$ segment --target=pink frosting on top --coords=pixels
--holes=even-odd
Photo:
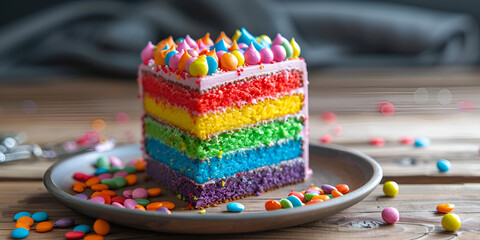
[[[178,46],[176,49],[179,53],[180,52],[183,50],[185,51],[192,48],[187,44],[186,40],[183,40]]]
[[[261,60],[261,56],[259,52],[257,51],[253,45],[254,44],[250,44],[250,46],[244,51],[245,62],[250,65],[254,65],[259,64]]]
[[[174,55],[170,58],[168,66],[173,69],[178,69],[178,67],[179,61],[181,57],[184,53],[185,51],[183,50],[178,53]]]
[[[284,60],[286,57],[286,52],[285,48],[281,45],[272,45],[271,49],[274,57],[274,59],[272,59],[276,62],[280,62]]]
[[[261,62],[264,63],[271,63],[273,61],[274,57],[274,56],[270,48],[267,47],[260,50]]]
[[[199,51],[201,51],[205,49],[206,48],[206,44],[202,41],[199,41],[198,48]]]
[[[194,40],[188,35],[186,35],[185,40],[188,45],[192,48],[194,48],[198,47],[198,45],[195,40]]]
[[[285,41],[289,42],[288,41],[288,40],[283,37],[279,32],[276,37],[272,43],[272,47],[274,45],[280,45]]]
[[[149,41],[145,48],[143,49],[141,53],[141,57],[142,61],[146,61],[152,58],[153,58],[153,54],[155,49],[155,45],[154,45]]]
[[[191,63],[197,59],[197,57],[193,57],[193,56],[187,60],[185,64],[185,68],[188,73],[189,71],[189,67]]]
[[[248,45],[244,43],[239,43],[238,45],[239,49],[244,49],[248,48]]]
[[[188,54],[193,57],[197,57],[199,55],[197,51],[194,49],[190,49],[186,51],[189,53]]]

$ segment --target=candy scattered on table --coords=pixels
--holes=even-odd
[[[369,142],[371,145],[379,147],[383,147],[385,144],[385,140],[383,138],[379,137],[372,137]]]
[[[93,230],[99,235],[105,236],[106,235],[110,232],[110,226],[108,222],[104,220],[100,219],[97,219],[94,224],[93,226]]]
[[[32,215],[32,219],[36,222],[39,222],[48,220],[48,214],[45,212],[37,212]]]
[[[24,228],[18,228],[14,229],[11,233],[11,237],[15,239],[21,239],[26,238],[29,234],[29,230],[28,230]]]
[[[324,112],[322,116],[323,121],[329,124],[332,123],[336,122],[337,118],[337,117],[334,113],[330,112]]]
[[[41,233],[51,231],[54,227],[53,223],[48,221],[43,221],[45,222],[41,222],[37,224],[35,228],[36,230],[36,231]]]
[[[58,220],[54,223],[54,227],[63,228],[65,228],[73,226],[75,224],[75,220],[71,218],[62,218]]]
[[[227,210],[231,212],[240,212],[244,210],[245,208],[245,206],[243,204],[239,203],[231,203],[227,204]]]
[[[378,110],[382,115],[387,116],[391,116],[395,114],[396,110],[395,106],[392,103],[388,102],[381,102],[378,106]]]
[[[323,135],[320,140],[322,143],[329,143],[331,142],[333,138],[331,134],[330,134],[327,133]]]
[[[440,213],[448,213],[454,210],[455,206],[454,204],[444,203],[445,204],[441,204],[437,206],[436,210]]]
[[[85,233],[89,233],[91,231],[91,227],[87,225],[82,224],[84,225],[79,225],[74,228],[73,231],[81,231]]]
[[[392,207],[388,207],[383,210],[381,216],[382,214],[382,219],[388,224],[393,224],[399,221],[399,213],[397,209]]]
[[[388,181],[386,182],[385,182],[383,187],[383,191],[386,196],[393,197],[397,195],[399,191],[399,187],[397,183],[393,181]]]
[[[414,143],[415,147],[423,148],[424,147],[428,147],[431,143],[430,139],[426,137],[416,137]]]
[[[414,144],[415,140],[412,136],[404,136],[400,139],[400,143],[406,145],[410,145]]]
[[[31,216],[33,215],[28,212],[20,212],[14,215],[14,221],[16,221],[20,218],[25,216],[29,217],[33,217]]]
[[[461,225],[461,220],[459,216],[455,214],[449,213],[445,215],[444,215],[441,222],[443,228],[447,231],[456,231],[460,229]]]
[[[440,172],[448,172],[451,168],[451,162],[449,160],[445,159],[440,159],[437,163],[437,167]]]
[[[85,236],[85,232],[81,231],[70,231],[65,234],[65,238],[71,240],[81,239]]]

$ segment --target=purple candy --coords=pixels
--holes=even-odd
[[[156,212],[168,213],[167,214],[170,212],[168,208],[164,207],[161,207],[157,209]]]
[[[84,194],[76,194],[75,197],[85,200],[88,200],[88,196]]]
[[[110,156],[109,158],[111,166],[114,167],[118,167],[123,168],[124,166],[123,162],[117,157],[113,156]]]
[[[88,200],[89,201],[102,204],[105,204],[105,199],[103,197],[97,196],[95,197],[94,197]]]
[[[54,227],[63,228],[69,227],[73,226],[75,222],[74,219],[70,218],[62,218],[58,220],[54,223]]]
[[[115,173],[114,173],[113,177],[117,177],[118,176],[122,177],[126,177],[129,173],[125,171],[119,171]]]
[[[132,194],[133,190],[126,190],[124,191],[123,192],[123,196],[126,198],[130,198],[131,199],[132,198]]]
[[[320,195],[320,191],[313,189],[308,189],[305,191],[305,195],[307,193],[311,193],[315,194]]]
[[[134,190],[133,190],[132,194],[132,198],[135,199],[147,199],[148,197],[148,191],[146,189],[142,188],[138,188]]]
[[[324,184],[320,187],[324,190],[325,194],[332,194],[330,193],[334,190],[337,190],[334,186],[326,184]]]
[[[97,176],[100,180],[109,179],[110,179],[114,176],[110,173],[104,173]]]
[[[124,203],[124,207],[130,209],[135,209],[135,208],[138,204],[135,200],[131,199],[126,199]]]
[[[114,202],[110,205],[121,208],[125,208],[126,207],[122,205],[122,204],[118,202]]]

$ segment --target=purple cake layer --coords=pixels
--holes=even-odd
[[[185,175],[179,173],[160,162],[151,159],[147,159],[147,173],[154,179],[180,195],[185,200],[192,203],[192,207],[202,207],[216,203],[221,202],[262,192],[271,189],[298,182],[303,181],[305,177],[305,162],[303,158],[291,159],[293,160],[284,161],[277,165],[264,166],[246,172],[238,173],[234,176],[222,179],[216,179],[203,184],[197,184]]]

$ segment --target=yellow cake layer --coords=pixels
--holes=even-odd
[[[216,133],[239,128],[256,123],[263,120],[267,120],[280,117],[291,114],[296,114],[302,109],[304,96],[301,94],[296,94],[288,96],[283,96],[277,99],[267,99],[263,101],[258,101],[257,104],[247,104],[240,107],[231,107],[223,112],[216,112],[200,116],[191,116],[188,111],[175,106],[171,106],[167,103],[145,94],[144,99],[144,103],[145,111],[151,115],[191,133],[200,138],[205,139],[210,135]]]

